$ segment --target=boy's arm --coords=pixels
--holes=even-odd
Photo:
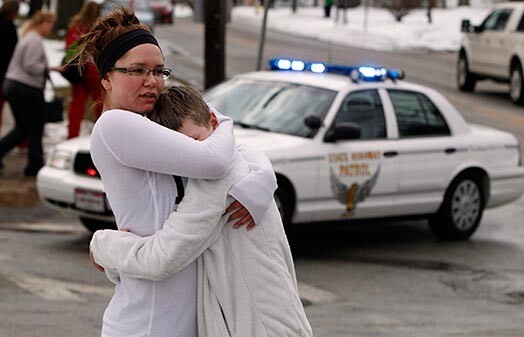
[[[151,236],[141,238],[133,233],[109,230],[97,231],[93,236],[90,244],[90,248],[96,263],[106,268],[118,269],[119,273],[130,277],[154,280],[162,280],[185,267],[193,261],[219,237],[228,217],[223,214],[228,203],[227,193],[231,185],[227,176],[219,180],[190,180],[187,187],[186,195],[176,211],[171,214],[164,224],[162,229]]]
[[[259,224],[263,220],[270,205],[273,200],[274,194],[277,187],[276,177],[271,163],[265,154],[253,148],[243,145],[238,145],[237,147],[243,159],[249,163],[250,173],[233,185],[229,193],[234,198],[240,202],[249,212],[253,218],[255,224]]]

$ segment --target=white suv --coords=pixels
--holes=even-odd
[[[496,81],[510,84],[510,97],[515,104],[524,104],[523,68],[524,52],[524,2],[506,2],[497,4],[490,13],[479,26],[472,26],[469,20],[462,20],[462,37],[457,66],[457,85],[460,91],[473,91],[477,80],[490,79]]]

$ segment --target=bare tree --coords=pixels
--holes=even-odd
[[[408,14],[412,9],[420,7],[420,0],[388,0],[384,2],[383,6],[391,12],[395,18],[397,22],[401,22],[402,18]]]
[[[428,23],[431,24],[432,22],[432,9],[433,7],[434,9],[436,0],[426,0],[427,8],[427,13]]]
[[[291,3],[292,7],[291,5],[292,11],[294,13],[296,13],[298,4],[297,5],[298,0],[292,0],[292,5]]]
[[[56,8],[57,12],[57,20],[54,28],[56,32],[62,30],[67,29],[70,20],[81,8],[84,2],[83,0],[59,0]]]
[[[42,0],[30,0],[29,3],[29,10],[28,17],[32,17],[35,13],[42,9],[44,1]]]

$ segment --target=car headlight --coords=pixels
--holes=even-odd
[[[60,169],[68,169],[71,167],[72,157],[73,159],[73,154],[71,151],[55,149],[49,158],[48,162],[48,166]]]

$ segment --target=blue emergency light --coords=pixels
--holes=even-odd
[[[331,64],[322,62],[311,62],[300,60],[296,60],[285,58],[277,58],[269,60],[269,70],[284,71],[303,72],[307,71],[320,74],[323,73],[327,73],[338,74],[348,76],[355,82],[361,81],[382,81],[388,78],[394,80],[399,79],[403,79],[405,75],[403,71],[399,69],[392,69],[388,71],[385,67],[365,66],[352,66]]]

